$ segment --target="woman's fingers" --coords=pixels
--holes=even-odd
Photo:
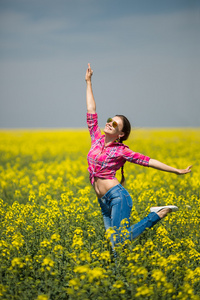
[[[88,81],[86,80],[91,80],[91,76],[93,75],[93,70],[91,68],[90,63],[88,63],[88,67],[86,73],[85,80]]]
[[[92,75],[93,74],[93,70],[91,68],[90,63],[88,63],[88,72]]]
[[[186,169],[191,171],[192,167],[192,165],[188,167],[188,168]]]
[[[180,169],[178,174],[181,175],[187,174],[187,173],[191,172],[192,165],[188,167],[185,169],[180,170],[182,169]]]

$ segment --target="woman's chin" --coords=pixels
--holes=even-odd
[[[111,131],[105,129],[104,131],[105,135],[111,135],[112,134]]]

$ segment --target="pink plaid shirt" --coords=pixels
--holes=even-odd
[[[128,146],[127,146],[122,143],[114,142],[105,147],[105,135],[102,135],[100,129],[98,125],[98,118],[97,113],[93,114],[87,113],[87,123],[91,138],[91,148],[88,154],[87,158],[89,167],[88,168],[88,172],[89,170],[91,184],[93,185],[95,176],[96,177],[107,179],[114,179],[115,177],[116,171],[120,169],[124,164],[127,161],[141,165],[147,167],[149,162],[149,157],[139,153],[131,151]]]

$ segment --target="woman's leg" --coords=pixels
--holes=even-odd
[[[158,214],[157,214],[153,212],[151,213],[149,213],[149,215],[136,224],[128,228],[129,233],[126,237],[126,239],[132,240],[139,236],[142,233],[148,228],[150,228],[154,226],[157,222],[161,220],[161,219]]]
[[[103,218],[105,229],[107,231],[111,228],[112,228],[111,211],[110,205],[110,201],[107,201],[106,197],[105,196],[100,199],[98,199],[100,205]],[[114,245],[115,244],[114,240],[114,236],[113,233],[110,233],[110,237],[109,237],[113,251],[114,251]],[[114,252],[114,256],[116,255],[115,252]]]
[[[156,213],[154,212],[149,213],[149,215],[136,224],[131,226],[130,225],[130,217],[132,206],[132,200],[129,194],[126,189],[125,189],[119,184],[106,193],[107,194],[100,199],[98,199],[100,204],[104,221],[105,229],[107,230],[110,228],[114,229],[115,233],[112,233],[110,239],[115,258],[116,257],[115,246],[119,242],[123,243],[127,240],[132,240],[139,236],[139,235],[145,231],[145,229],[150,228],[153,226],[170,212],[173,211],[168,207],[164,207]],[[126,222],[122,222],[122,221],[126,219]]]
[[[111,210],[110,208],[103,199],[98,199],[100,205],[103,218],[104,224],[106,230],[111,227],[112,227],[111,222]]]
[[[114,243],[121,242],[123,243],[126,240],[132,240],[139,236],[139,235],[145,231],[145,229],[150,228],[156,224],[157,222],[161,220],[160,216],[156,213],[152,212],[146,217],[136,224],[129,227],[130,225],[130,217],[132,206],[132,200],[128,192],[122,187],[118,192],[118,194],[113,200],[112,198],[111,207],[111,226],[115,228],[116,232],[116,238],[114,242]],[[123,220],[126,219],[126,224],[122,224],[122,220]],[[127,230],[122,230],[125,226]]]
[[[132,200],[128,192],[120,185],[118,189],[112,196],[112,200],[110,204],[111,208],[111,225],[114,229],[115,230],[115,234],[113,235],[114,243],[115,244],[121,242],[123,244],[124,240],[128,239],[127,234],[129,234],[128,231],[127,231],[130,225],[130,216],[132,208]]]

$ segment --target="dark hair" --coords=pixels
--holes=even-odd
[[[128,119],[123,115],[116,115],[116,116],[121,118],[123,123],[123,126],[122,131],[124,134],[125,135],[119,138],[119,142],[123,143],[124,140],[127,140],[130,134],[131,130],[131,125]],[[121,178],[121,182],[120,182],[124,187],[125,183],[124,168],[124,167],[123,165],[121,168],[121,173],[122,177]]]

